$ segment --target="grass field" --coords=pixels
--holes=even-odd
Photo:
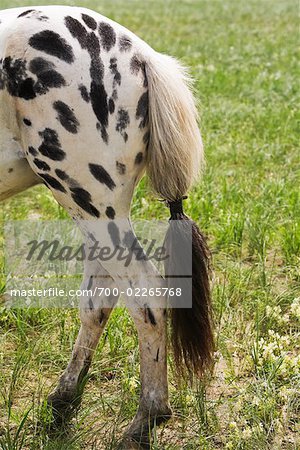
[[[202,130],[206,151],[207,167],[203,180],[193,191],[186,202],[187,211],[208,236],[213,255],[213,298],[217,340],[216,369],[211,380],[180,388],[170,360],[170,395],[175,417],[162,429],[156,430],[152,448],[157,450],[256,449],[299,449],[300,383],[300,272],[300,204],[299,191],[300,181],[297,112],[299,105],[298,4],[296,0],[218,0],[131,1],[85,0],[77,3],[96,10],[125,25],[158,50],[176,56],[189,65],[196,80],[196,92],[201,104]],[[44,401],[66,365],[79,327],[76,310],[10,310],[0,307],[0,450],[34,449],[112,449],[137,409],[139,392],[139,368],[136,332],[126,311],[116,309],[100,344],[88,380],[82,407],[71,428],[60,435],[47,433],[47,413]],[[43,219],[66,218],[65,214],[44,187],[37,187],[1,204],[1,222],[37,216]],[[142,182],[134,198],[132,213],[134,218],[168,218],[167,209],[147,192],[146,184]],[[24,5],[23,1],[1,0],[1,8]],[[5,277],[2,271],[1,290],[5,289]],[[26,1],[28,5],[47,2]]]

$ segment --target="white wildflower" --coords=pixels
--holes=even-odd
[[[298,298],[295,298],[290,306],[290,311],[291,315],[295,317],[300,320],[300,297],[296,297]]]
[[[250,427],[246,427],[242,432],[242,437],[243,439],[247,439],[251,438],[252,434],[252,429]]]

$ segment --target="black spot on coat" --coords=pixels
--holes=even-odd
[[[104,67],[99,55],[100,49],[100,47],[97,53],[95,51],[91,54],[90,75],[93,82],[100,85],[102,82],[104,70]],[[99,47],[99,43],[98,46],[96,47]]]
[[[81,94],[81,98],[82,97],[84,101],[88,103],[90,100],[90,98],[89,93],[87,89],[84,85],[80,84],[82,85],[78,85],[80,86],[78,87]]]
[[[68,15],[65,19],[65,24],[67,28],[75,39],[77,39],[79,43],[82,48],[88,51],[91,57],[91,66],[90,68],[91,78],[98,82],[101,82],[103,74],[103,65],[99,57],[100,53],[100,47],[99,40],[94,32],[88,32],[84,26],[76,19]]]
[[[49,19],[49,18],[41,13],[41,11],[37,11],[37,10],[32,9],[30,10],[25,11],[18,16],[18,18],[24,17],[29,18],[29,19],[34,18],[41,21],[45,21]],[[31,15],[30,16],[30,17],[27,16]]]
[[[37,173],[42,178],[43,178],[47,185],[48,185],[54,189],[62,192],[65,193],[66,191],[62,184],[57,180],[48,174]]]
[[[97,23],[95,19],[89,15],[85,14],[82,14],[82,18],[85,23],[90,29],[95,30],[97,27]]]
[[[104,49],[104,50],[108,51],[115,45],[116,41],[116,35],[114,30],[111,25],[105,22],[101,22],[99,25],[99,29],[100,41],[101,45]]]
[[[111,97],[108,102],[108,107],[110,115],[111,114],[113,114],[115,110],[115,104],[113,99]]]
[[[109,219],[114,220],[115,216],[115,211],[113,207],[109,206],[106,209],[106,214]]]
[[[111,177],[105,169],[101,165],[93,164],[90,163],[89,166],[90,171],[93,176],[100,182],[105,185],[111,190],[113,190],[116,186],[115,182],[113,181]]]
[[[115,222],[109,222],[108,225],[108,231],[111,238],[112,242],[115,247],[120,247],[121,240],[120,237],[120,232],[118,227]]]
[[[121,107],[118,111],[117,116],[116,131],[120,133],[123,137],[125,142],[127,141],[128,137],[127,133],[124,130],[126,129],[130,122],[129,112],[122,108]]]
[[[108,109],[107,94],[103,85],[104,84],[99,84],[93,81],[92,81],[91,85],[91,89],[90,96],[93,110],[97,118],[102,126],[107,127],[108,123]]]
[[[106,129],[105,126],[104,126],[98,122],[96,125],[97,130],[100,131],[101,135],[102,138],[105,143],[108,144],[108,134]]]
[[[146,88],[148,85],[147,76],[146,78],[145,62],[138,57],[138,55],[133,55],[130,62],[130,67],[131,73],[137,76],[141,73],[143,78],[143,86]]]
[[[26,69],[26,61],[19,58],[18,59],[14,59],[10,57],[5,57],[2,63],[2,70],[0,74],[2,81],[3,87],[6,86],[8,93],[13,96],[22,98],[26,100],[30,100],[36,97],[36,94],[34,88],[34,80],[28,76]]]
[[[137,108],[136,111],[136,119],[141,119],[139,126],[139,128],[144,128],[148,123],[148,113],[149,101],[148,92],[144,92],[146,93],[143,93],[138,102]]]
[[[121,84],[121,74],[118,69],[117,64],[117,59],[114,57],[110,59],[110,64],[109,66],[110,70],[114,77],[113,80],[113,88],[115,88],[117,84],[118,85],[120,86]]]
[[[33,9],[29,9],[31,10],[27,10],[23,12],[17,16],[19,18],[24,17],[31,13],[32,12],[36,10]]]
[[[39,148],[40,153],[49,158],[53,160],[62,161],[65,157],[65,153],[61,148],[60,141],[59,143],[58,135],[56,131],[49,128],[45,128],[42,132],[39,132],[39,134],[43,139],[43,141]]]
[[[126,129],[130,122],[129,113],[125,109],[121,108],[118,111],[117,116],[117,120],[116,131],[118,131],[120,132]]]
[[[100,47],[99,40],[94,32],[88,32],[86,29],[77,19],[67,16],[65,19],[65,23],[73,37],[77,39],[82,48],[87,50],[89,53],[91,58],[90,71],[91,80],[90,93],[89,95],[94,113],[101,126],[100,128],[102,137],[106,143],[108,140],[108,136],[105,129],[108,125],[108,107],[107,94],[102,81],[103,77],[104,67],[100,57]]]
[[[66,85],[66,83],[62,75],[55,70],[55,66],[52,62],[48,61],[41,57],[37,57],[31,61],[29,66],[29,70],[37,76],[37,81],[35,84],[34,89],[37,94],[45,94],[51,88],[59,88]]]
[[[56,101],[53,105],[54,109],[58,112],[58,116],[57,118],[63,127],[68,131],[73,134],[76,134],[78,131],[79,123],[74,113],[70,107],[68,105],[61,101]]]
[[[48,21],[49,19],[49,17],[43,14],[39,11],[35,11],[34,14],[34,16],[37,20],[42,21]]]
[[[41,57],[36,57],[31,60],[29,66],[29,70],[37,76],[42,73],[51,70],[55,67],[54,63],[47,60]]]
[[[28,152],[33,156],[37,156],[38,154],[38,152],[34,147],[30,146],[28,148]]]
[[[63,38],[57,33],[51,30],[45,30],[40,32],[33,35],[29,40],[29,45],[37,50],[41,51],[56,57],[70,64],[74,61],[74,56],[72,47],[68,44],[64,38]]]
[[[50,167],[46,162],[36,158],[34,158],[33,162],[40,170],[49,171],[50,169]]]
[[[36,94],[34,88],[34,82],[32,78],[26,78],[19,86],[18,93],[18,97],[23,98],[26,100],[30,100],[36,97]]]
[[[99,211],[91,203],[91,196],[89,192],[82,188],[78,187],[74,188],[70,188],[71,193],[72,197],[76,204],[91,215],[98,218],[100,215]]]
[[[58,73],[58,72],[54,70],[49,70],[51,71],[41,73],[39,76],[38,80],[40,84],[35,87],[35,91],[39,94],[43,94],[47,92],[49,89],[47,88],[59,88],[63,86],[65,86],[66,83],[62,75]]]
[[[68,181],[69,180],[69,176],[62,170],[59,169],[55,169],[55,172],[58,177],[62,180],[64,181]]]
[[[102,129],[108,127],[108,109],[107,94],[102,83],[103,73],[104,69],[103,64],[100,58],[100,48],[99,41],[94,32],[88,33],[84,26],[77,20],[69,16],[65,18],[65,23],[73,37],[78,40],[82,48],[87,50],[89,53],[91,58],[90,71],[91,80],[90,93],[90,98],[93,110],[97,118],[101,125],[101,130],[102,138],[104,135],[104,140],[107,133]]]
[[[132,46],[132,44],[131,39],[127,36],[126,35],[122,35],[119,39],[119,48],[121,52],[125,52],[130,50]]]
[[[76,19],[70,16],[66,16],[68,17],[65,17],[65,24],[67,28],[70,32],[74,38],[76,38],[83,49],[88,49],[88,36],[89,34],[84,26]]]
[[[124,175],[126,172],[126,165],[118,161],[116,161],[116,166],[117,170],[120,175]]]
[[[141,164],[143,160],[143,154],[144,153],[140,152],[136,155],[135,162],[135,164]]]

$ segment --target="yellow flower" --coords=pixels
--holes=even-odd
[[[134,378],[130,378],[128,385],[129,387],[130,392],[134,392],[136,389],[138,385],[138,381]]]
[[[187,394],[186,396],[186,400],[187,404],[189,404],[193,403],[194,397],[191,395]]]

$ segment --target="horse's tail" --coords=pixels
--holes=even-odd
[[[154,190],[169,204],[171,211],[171,219],[177,219],[176,222],[171,221],[166,238],[166,243],[169,253],[168,263],[166,267],[166,275],[170,287],[173,283],[175,271],[178,276],[178,268],[182,267],[181,275],[185,274],[182,251],[191,244],[192,280],[192,307],[171,308],[172,332],[172,340],[175,362],[178,369],[182,372],[185,367],[193,374],[201,375],[206,367],[211,367],[214,346],[211,313],[211,305],[209,281],[209,252],[204,238],[196,224],[182,212],[182,199],[191,185],[195,181],[204,162],[202,142],[197,123],[197,111],[194,98],[190,88],[191,81],[185,68],[171,57],[155,53],[146,63],[145,67],[149,93],[149,124],[150,130],[147,171]]]

